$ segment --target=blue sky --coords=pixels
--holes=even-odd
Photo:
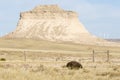
[[[10,32],[14,30],[15,30],[16,27],[19,19],[19,15],[21,11],[22,12],[30,10],[34,8],[34,7],[38,5],[51,4],[57,4],[64,9],[69,10],[75,11],[78,12],[80,21],[84,24],[85,28],[91,33],[99,37],[106,38],[120,38],[120,0],[1,0],[0,3],[0,36]]]

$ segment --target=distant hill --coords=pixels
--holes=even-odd
[[[119,42],[120,44],[120,39],[105,39],[112,42]]]

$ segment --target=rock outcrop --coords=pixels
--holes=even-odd
[[[39,39],[51,41],[68,41],[76,43],[89,43],[87,44],[102,42],[100,41],[105,41],[103,40],[98,38],[90,34],[80,22],[78,18],[78,16],[76,12],[70,11],[66,11],[60,8],[56,5],[40,5],[31,10],[32,11],[22,12],[20,15],[20,19],[17,26],[16,30],[6,36],[8,38],[26,38]]]

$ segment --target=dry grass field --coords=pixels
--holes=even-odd
[[[101,46],[77,44],[67,43],[55,42],[57,43],[39,40],[14,39],[0,39],[0,76],[0,80],[120,80],[120,47],[117,47]],[[83,65],[83,69],[75,70],[70,70],[65,67],[66,63],[73,60],[75,60],[79,62]],[[110,51],[110,58],[109,62],[106,62],[106,53],[103,53],[108,50]],[[94,50],[102,53],[96,53],[95,56],[95,62],[92,62],[92,51]],[[6,60],[1,60],[2,58]]]

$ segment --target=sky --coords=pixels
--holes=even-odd
[[[77,12],[79,15],[79,19],[88,31],[92,34],[102,38],[120,38],[120,0],[0,0],[0,36],[2,36],[9,33],[10,32],[14,31],[16,29],[18,21],[19,21],[20,15],[21,12],[28,11],[32,9],[36,6],[40,5],[55,4],[59,5],[62,8],[66,10],[69,10]]]

